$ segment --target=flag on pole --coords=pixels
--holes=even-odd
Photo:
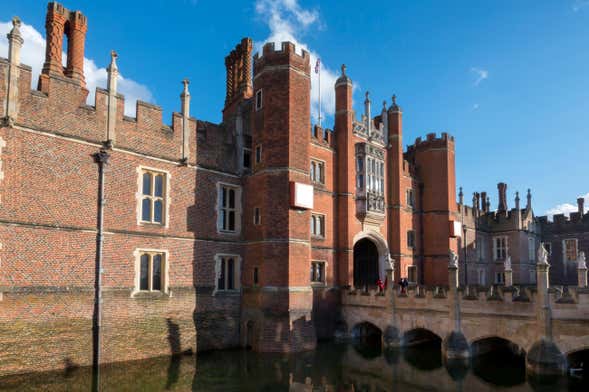
[[[318,124],[320,128],[321,126],[321,119],[322,121],[321,112],[321,89],[320,66],[321,62],[319,57],[317,59],[315,67],[315,73],[318,74]]]

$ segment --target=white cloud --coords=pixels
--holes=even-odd
[[[481,106],[477,103],[475,103],[474,105],[473,103],[472,110],[474,111],[478,110],[480,107]]]
[[[489,74],[488,70],[476,67],[473,67],[469,70],[476,75],[476,78],[474,82],[474,86],[478,86],[481,82],[488,78]]]
[[[574,12],[577,12],[581,10],[581,9],[589,6],[589,0],[575,0],[573,3],[572,8]]]
[[[32,67],[32,88],[37,88],[38,77],[45,59],[45,38],[33,26],[23,23],[20,29],[24,41],[21,52],[21,63],[28,65]],[[135,103],[138,99],[153,102],[153,95],[147,87],[137,82],[119,75],[118,86],[118,92],[125,96],[125,115],[134,116],[136,108]],[[98,67],[93,59],[85,58],[84,65],[84,71],[87,87],[89,93],[87,103],[94,106],[95,87],[106,87],[107,75],[106,69],[102,67]],[[6,35],[12,28],[12,22],[0,22],[0,56],[7,57],[8,53],[8,43]],[[105,60],[110,62],[110,57],[107,53]],[[63,57],[65,62],[66,56],[65,51]]]
[[[298,0],[257,0],[255,7],[257,15],[267,23],[271,34],[262,42],[256,42],[256,50],[260,51],[265,42],[274,42],[278,48],[281,42],[288,41],[295,43],[297,53],[302,49],[309,51],[312,69],[311,76],[311,116],[316,121],[318,116],[319,96],[319,79],[314,70],[317,59],[321,59],[321,108],[323,120],[326,116],[333,116],[335,109],[335,97],[334,86],[339,75],[329,67],[319,53],[309,49],[308,45],[300,41],[297,35],[303,33],[313,25],[321,29],[318,10],[305,9],[298,4]]]
[[[564,214],[568,217],[571,212],[577,212],[579,206],[568,203],[563,203],[565,204],[560,204],[546,211],[546,215],[551,219],[556,214]],[[587,207],[589,204],[589,193],[579,196],[579,198],[584,198],[586,207],[584,212],[587,212]]]

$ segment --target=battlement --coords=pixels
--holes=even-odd
[[[182,160],[184,138],[188,142],[190,151],[196,151],[196,120],[187,113],[172,113],[170,126],[162,122],[162,107],[141,101],[136,102],[136,118],[124,116],[125,97],[116,91],[116,55],[113,51],[109,71],[109,86],[105,88],[96,87],[94,106],[86,104],[87,91],[83,82],[83,35],[88,20],[80,11],[70,11],[58,3],[49,3],[47,18],[47,51],[42,73],[39,78],[39,90],[31,90],[32,80],[32,67],[18,63],[23,40],[20,33],[20,22],[17,17],[13,21],[13,28],[10,34],[8,59],[0,59],[0,85],[11,87],[0,89],[0,106],[6,109],[0,117],[6,118],[5,124],[74,138],[97,144],[108,144],[146,154],[172,160]],[[50,46],[56,44],[61,54],[62,44],[60,40],[65,33],[68,38],[68,64],[64,69],[60,58]],[[107,129],[117,130],[115,142]],[[184,102],[189,102],[186,86],[182,98]],[[195,163],[195,153],[190,162]],[[57,60],[59,67],[54,67]],[[183,106],[183,111],[189,106]]]
[[[437,148],[445,148],[449,149],[454,147],[454,137],[443,131],[438,139],[435,133],[430,133],[426,135],[426,140],[422,140],[419,136],[415,141],[413,145],[409,145],[407,148],[407,153],[413,153],[417,151],[420,151]]]
[[[571,212],[568,218],[565,214],[557,214],[553,215],[552,222],[548,216],[541,216],[537,217],[538,222],[544,227],[554,227],[571,226],[575,226],[579,224],[589,226],[589,213],[585,213],[582,217],[579,212]]]
[[[302,48],[299,55],[297,52],[296,47],[292,42],[281,42],[281,50],[276,50],[274,42],[269,42],[263,45],[262,54],[256,53],[254,56],[254,76],[260,73],[265,66],[276,66],[290,64],[290,65],[300,69],[307,74],[310,74],[310,54]]]
[[[317,125],[313,125],[311,132],[311,141],[315,143],[319,144],[332,149],[335,149],[335,140],[333,137],[333,130],[321,127]]]

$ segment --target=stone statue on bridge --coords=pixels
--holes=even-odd
[[[458,256],[453,250],[449,250],[449,268],[458,268]]]
[[[539,248],[538,246],[537,257],[537,264],[544,265],[549,265],[548,260],[548,253],[542,244],[540,244]]]

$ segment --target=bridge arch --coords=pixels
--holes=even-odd
[[[380,279],[384,282],[386,275],[386,271],[389,267],[389,258],[390,260],[388,245],[386,241],[379,232],[372,230],[365,230],[355,235],[353,240],[354,262],[353,266],[354,276],[354,286],[359,288],[366,286],[375,286],[377,280]]]
[[[418,327],[406,330],[402,337],[402,342],[404,346],[415,346],[425,344],[436,344],[441,345],[443,340],[441,336],[434,332],[426,328],[421,327]]]
[[[374,339],[378,338],[380,342],[382,335],[382,330],[376,325],[368,321],[364,321],[354,325],[351,331],[352,337],[356,338],[365,339]]]

